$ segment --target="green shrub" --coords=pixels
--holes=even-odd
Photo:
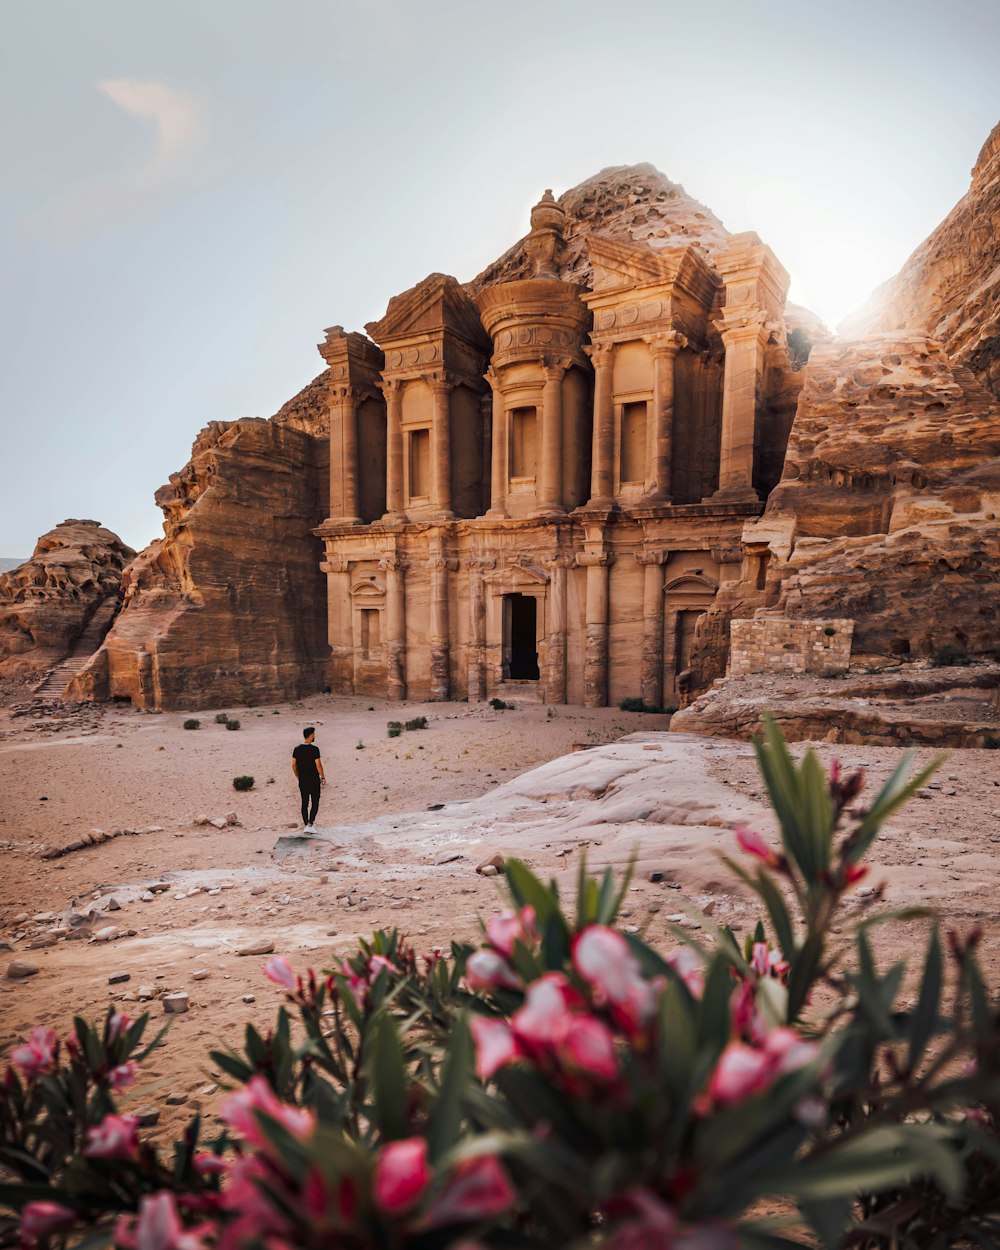
[[[404,727],[407,731],[424,729],[428,727],[428,721],[426,716],[420,716],[406,721]]]
[[[396,723],[390,722],[387,727],[387,736],[390,738],[396,738],[402,735],[403,730],[403,726],[397,722]]]
[[[652,714],[667,714],[677,711],[676,707],[664,707],[649,705],[640,697],[633,696],[624,698],[619,703],[619,709],[628,712]]]
[[[232,731],[240,730],[241,726],[241,722],[237,719],[228,719],[225,723],[226,729]]]
[[[227,724],[229,720],[228,714],[224,712],[220,712],[215,715],[215,723],[220,724]]]
[[[240,775],[233,778],[233,787],[238,791],[247,791],[253,788],[255,781],[254,777],[249,775]]]
[[[199,719],[189,718],[183,722],[183,728],[186,730],[195,730],[199,729],[201,723]]]
[[[514,705],[506,702],[499,698],[494,697],[489,700],[489,705],[495,710],[513,710]]]

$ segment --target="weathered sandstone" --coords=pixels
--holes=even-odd
[[[70,519],[40,537],[31,558],[17,567],[0,575],[0,677],[20,673],[42,673],[69,655],[79,644],[96,651],[120,604],[122,571],[135,554],[116,535],[95,521]]]
[[[191,461],[156,494],[164,515],[164,536],[138,555],[124,581],[124,606],[104,645],[67,691],[74,698],[128,698],[137,707],[207,707],[274,700],[321,689],[325,681],[325,584],[320,568],[321,548],[310,532],[327,511],[327,446],[322,411],[315,408],[316,382],[273,418],[210,424],[195,441]]]

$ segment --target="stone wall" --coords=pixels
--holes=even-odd
[[[734,676],[757,672],[820,673],[845,670],[849,667],[854,621],[847,619],[820,619],[800,621],[763,617],[765,618],[732,620],[729,673]]]

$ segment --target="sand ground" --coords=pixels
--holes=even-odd
[[[594,868],[640,858],[626,912],[655,944],[670,947],[669,919],[690,905],[744,930],[755,921],[754,907],[729,879],[717,853],[733,850],[731,823],[748,819],[767,831],[763,792],[747,743],[664,733],[667,718],[524,703],[506,712],[469,704],[391,704],[367,699],[320,696],[275,708],[223,709],[242,723],[236,732],[199,712],[200,729],[184,730],[185,713],[146,714],[111,705],[60,719],[0,714],[0,940],[0,973],[17,957],[37,964],[39,973],[23,981],[0,976],[0,1052],[8,1050],[38,1022],[64,1031],[75,1014],[97,1019],[113,1000],[132,1016],[147,1008],[157,1024],[163,1019],[162,994],[184,990],[191,1010],[173,1018],[165,1046],[149,1059],[128,1108],[161,1112],[149,1135],[163,1138],[197,1106],[211,1113],[220,1099],[207,1051],[221,1041],[238,1046],[245,1020],[265,1030],[283,996],[261,973],[264,957],[237,954],[252,940],[270,941],[297,969],[329,967],[376,928],[398,926],[422,949],[478,936],[478,920],[502,904],[502,886],[475,873],[475,863],[495,851],[522,856],[542,875],[570,885],[582,847]],[[984,963],[995,985],[1000,976],[1000,751],[951,753],[931,788],[893,821],[880,844],[871,883],[886,882],[889,904],[931,903],[958,929],[984,926]],[[289,756],[305,725],[314,723],[329,779],[312,845],[289,839],[301,825]],[[91,929],[114,924],[122,935],[106,942],[62,940],[47,948],[27,949],[68,911],[101,910]],[[821,756],[868,768],[870,789],[884,779],[903,753],[891,748],[820,745]],[[41,847],[64,845],[91,829],[138,831],[46,862]],[[388,739],[386,722],[424,715],[429,727]],[[911,951],[914,933],[902,926],[890,931],[886,955]],[[240,822],[220,830],[194,820],[230,814]],[[255,777],[254,789],[238,794],[231,783],[241,773]],[[142,1007],[137,991],[148,984],[157,998]],[[145,886],[163,882],[169,887],[144,901]],[[657,886],[647,879],[654,867],[669,880]],[[108,984],[119,971],[130,980]]]

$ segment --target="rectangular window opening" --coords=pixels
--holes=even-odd
[[[428,497],[430,492],[430,429],[420,429],[409,432],[409,494],[410,498]]]
[[[646,478],[647,401],[625,403],[622,407],[621,436],[620,478],[623,483],[642,483]]]
[[[361,648],[362,658],[366,660],[381,659],[380,622],[380,612],[376,609],[363,609],[360,614],[361,636]]]
[[[532,478],[536,476],[537,455],[536,440],[536,409],[532,407],[514,409],[510,414],[511,434],[511,462],[510,477]]]

